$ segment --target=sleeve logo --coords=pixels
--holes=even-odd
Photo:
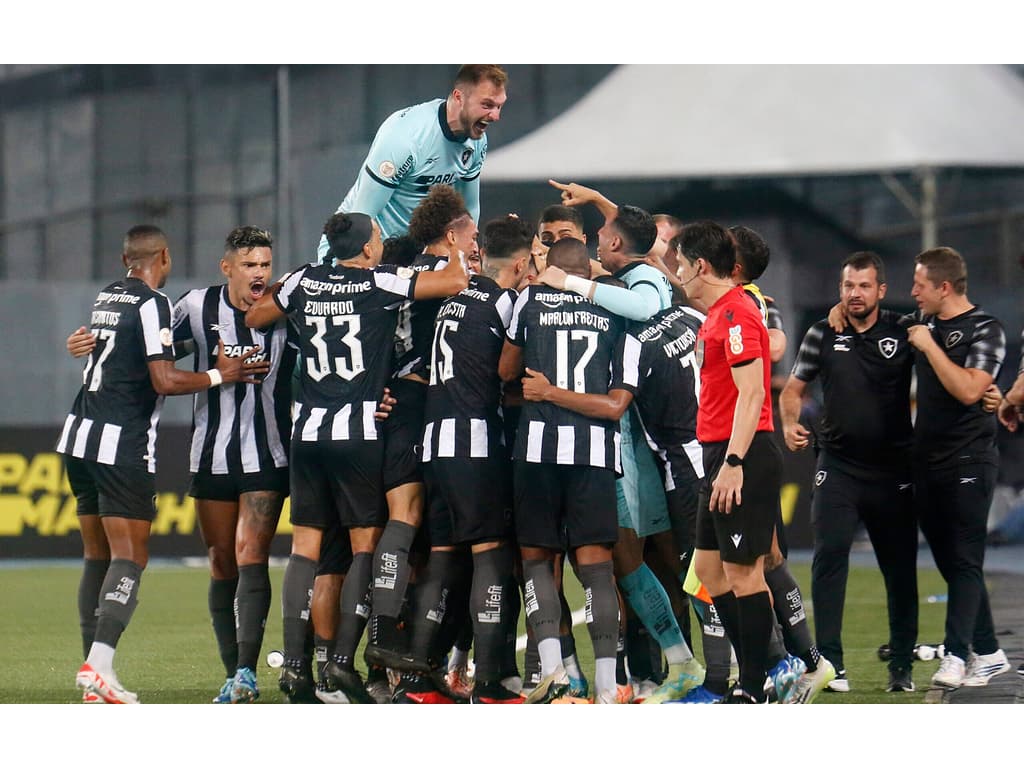
[[[389,179],[393,178],[396,174],[396,167],[391,161],[385,160],[379,165],[378,170],[380,176]]]
[[[172,333],[170,329],[165,327],[159,330],[159,337],[160,343],[164,346],[173,346],[173,337]]]
[[[744,349],[742,334],[742,326],[738,324],[737,325],[729,327],[728,331],[729,335],[728,341],[732,354],[737,355],[742,353]]]
[[[414,269],[407,267],[399,267],[396,271],[396,275],[401,278],[407,280],[411,279],[415,273]]]

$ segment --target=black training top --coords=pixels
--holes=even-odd
[[[819,439],[829,458],[839,461],[851,469],[891,472],[905,471],[908,467],[913,439],[909,397],[913,352],[898,314],[882,310],[875,325],[859,334],[848,325],[840,334],[831,329],[825,319],[816,323],[807,331],[798,353],[791,375],[808,383],[820,375],[824,399],[821,433]]]

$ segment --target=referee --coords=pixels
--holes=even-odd
[[[857,252],[842,263],[839,293],[848,324],[840,333],[831,329],[826,319],[815,323],[805,334],[790,378],[780,395],[779,405],[786,446],[792,451],[805,450],[810,443],[810,434],[799,422],[802,399],[810,382],[820,378],[824,399],[822,431],[814,450],[819,451],[812,504],[814,551],[812,570],[812,597],[818,648],[840,670],[844,669],[841,634],[851,546],[859,523],[864,522],[886,585],[891,656],[887,691],[914,691],[911,668],[918,623],[916,567],[917,529],[913,509],[910,455],[913,438],[908,395],[914,355],[898,315],[878,308],[886,293],[884,263],[872,252]]]

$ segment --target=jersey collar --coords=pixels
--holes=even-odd
[[[447,100],[442,100],[438,109],[438,121],[442,132],[445,138],[450,141],[461,144],[465,141],[465,137],[460,138],[451,130],[447,120]]]

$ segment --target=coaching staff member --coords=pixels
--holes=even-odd
[[[844,668],[841,635],[850,550],[859,522],[865,523],[886,587],[889,624],[890,661],[888,691],[914,691],[910,668],[918,627],[916,564],[918,527],[914,516],[910,457],[914,433],[910,418],[909,388],[914,356],[898,314],[880,310],[879,304],[886,294],[884,263],[872,252],[857,252],[842,263],[839,294],[847,325],[840,333],[831,329],[826,319],[816,323],[806,332],[790,377],[780,396],[779,407],[786,445],[792,452],[807,449],[811,437],[799,420],[802,399],[809,383],[820,377],[824,400],[822,428],[815,447],[819,452],[812,503],[814,546],[811,586],[818,648],[839,670]]]

